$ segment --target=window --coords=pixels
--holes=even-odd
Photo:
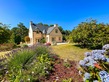
[[[56,38],[52,37],[52,41],[55,41],[55,39]]]
[[[36,33],[39,34],[39,31],[37,29]]]
[[[61,37],[59,37],[59,42],[61,39]]]
[[[58,29],[55,29],[55,33],[58,33]]]

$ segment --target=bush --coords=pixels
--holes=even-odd
[[[71,35],[70,33],[71,42],[73,39],[73,42],[77,43],[83,47],[87,48],[100,49],[101,49],[101,47],[105,44],[109,43],[109,37],[108,39],[109,29],[109,25],[101,23],[97,23],[97,21],[92,19],[91,20],[89,19],[88,21],[82,22],[74,29],[73,28]]]
[[[18,51],[14,53],[14,50],[11,54],[11,57],[7,59],[7,61],[3,64],[4,66],[2,70],[0,70],[0,81],[4,81],[3,80],[11,82],[22,82],[20,81],[27,82],[34,82],[39,81],[44,78],[48,76],[49,73],[52,69],[52,64],[53,60],[52,60],[49,52],[47,48],[43,46],[37,46],[37,48],[31,48],[21,49]]]
[[[10,80],[15,81],[19,79],[19,82],[20,82],[20,80],[23,74],[23,70],[26,70],[26,64],[28,64],[31,59],[34,55],[35,53],[31,50],[22,50],[20,51],[19,51],[12,56],[9,60],[8,63],[8,68],[7,66],[8,70],[6,71],[9,71],[9,75],[7,76]],[[13,76],[14,76],[14,77],[13,78]],[[19,77],[19,78],[18,79],[18,77]]]
[[[49,43],[45,43],[44,45],[49,46],[51,46],[51,43],[47,42]]]
[[[72,78],[68,78],[70,79],[63,79],[62,82],[72,82],[73,81]]]
[[[30,41],[30,40],[29,36],[25,36],[25,39],[24,37],[25,42],[29,43]]]
[[[46,43],[45,37],[44,39],[43,37],[40,41],[40,43]]]
[[[35,49],[37,55],[44,54],[49,54],[49,51],[47,47],[45,46],[37,46]]]
[[[29,46],[27,44],[23,44],[22,46],[23,48],[27,48]]]
[[[108,69],[109,65],[109,56],[107,54],[109,53],[108,49],[109,51],[109,43],[108,45],[104,45],[102,50],[94,50],[91,52],[86,52],[85,54],[85,58],[79,62],[81,69],[80,70],[80,74],[84,77],[84,81],[87,82],[93,82],[95,81],[100,82],[98,81],[102,82],[100,81],[105,82],[109,82],[109,76],[108,78],[109,74],[109,67]]]
[[[4,44],[0,44],[0,49],[1,51],[4,50],[2,51],[6,50],[10,50],[14,48],[15,46],[16,48],[16,44],[12,43],[2,43]]]

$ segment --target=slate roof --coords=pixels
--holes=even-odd
[[[38,30],[45,34],[47,34],[51,33],[51,31],[56,27],[52,26],[54,27],[45,26],[41,24],[36,24],[32,23],[31,26],[33,30],[34,31]]]
[[[53,26],[54,27],[49,27],[47,31],[47,34],[50,34],[51,32],[55,27]]]

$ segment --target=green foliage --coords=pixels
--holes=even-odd
[[[71,66],[70,62],[65,62],[62,64],[66,67],[71,67]]]
[[[14,39],[16,40],[14,40],[16,44],[20,44],[21,40],[21,36],[20,35],[16,35]]]
[[[12,34],[11,37],[11,41],[13,41],[18,44],[22,41],[23,43],[24,41],[25,36],[29,35],[28,34],[28,30],[24,25],[23,23],[20,23],[17,25],[18,26],[11,29]]]
[[[72,29],[72,32],[69,37],[71,38],[69,39],[74,41],[73,42],[77,43],[83,47],[94,48],[100,48],[105,44],[109,43],[109,37],[108,39],[109,35],[108,36],[109,32],[109,25],[108,24],[98,23],[97,24],[96,20],[92,20],[91,18],[91,20],[84,22],[80,23],[73,31]]]
[[[0,44],[0,50],[2,51],[6,50],[10,50],[14,48],[15,46],[16,48],[16,44],[12,43],[2,43],[4,44]]]
[[[51,59],[48,54],[41,54],[36,58],[36,60],[33,62],[34,64],[32,64],[32,65],[30,64],[31,66],[28,67],[33,71],[34,71],[33,77],[34,76],[34,80],[36,77],[40,79],[41,77],[44,77],[48,75],[50,71],[52,70],[52,67],[51,64],[52,64]],[[30,67],[32,67],[31,69]],[[37,61],[36,60],[37,60]],[[35,61],[36,61],[36,62]]]
[[[24,42],[24,37],[28,35],[28,30],[24,25],[24,24],[20,22],[17,26],[18,28],[18,32],[21,37],[21,41]]]
[[[58,27],[63,36],[63,38],[62,36],[63,41],[68,41],[69,40],[68,36],[72,33],[71,32],[70,30],[65,30],[60,26]]]
[[[0,23],[0,44],[7,42],[10,40],[10,36],[11,34],[9,29],[9,25],[4,24]]]
[[[35,50],[37,55],[44,54],[48,54],[49,52],[48,48],[47,48],[43,46],[38,46],[38,48],[37,46]]]
[[[51,24],[50,27],[53,27],[55,25]]]
[[[39,25],[43,25],[43,23],[41,22],[39,23],[37,24]]]
[[[5,64],[3,70],[1,71],[0,69],[0,82],[2,78],[2,80],[3,80],[5,76],[5,80],[7,81],[9,80],[11,82],[33,82],[40,81],[40,79],[47,77],[49,73],[52,69],[52,63],[53,61],[47,48],[42,46],[37,46],[34,48],[30,48],[22,49],[16,52],[14,52],[10,55],[12,56],[8,58],[7,62],[3,63]],[[39,53],[36,53],[37,52]]]
[[[8,68],[9,73],[7,77],[10,77],[8,78],[12,81],[16,81],[15,82],[19,80],[19,78],[20,80],[23,74],[23,70],[27,69],[26,68],[26,63],[27,65],[30,60],[34,55],[35,54],[34,51],[30,50],[23,50],[21,51],[16,52],[18,53],[13,54],[13,56],[9,59],[8,63],[7,67],[8,65],[7,69]]]
[[[43,38],[38,42],[42,43],[46,43],[46,39],[44,38]]]
[[[62,82],[72,82],[73,81],[72,78],[68,78],[70,79],[63,79]]]
[[[20,47],[25,48],[29,47],[28,46],[27,44],[21,44]]]

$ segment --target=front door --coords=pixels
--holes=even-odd
[[[36,39],[36,43],[40,42],[39,41],[39,39]]]

